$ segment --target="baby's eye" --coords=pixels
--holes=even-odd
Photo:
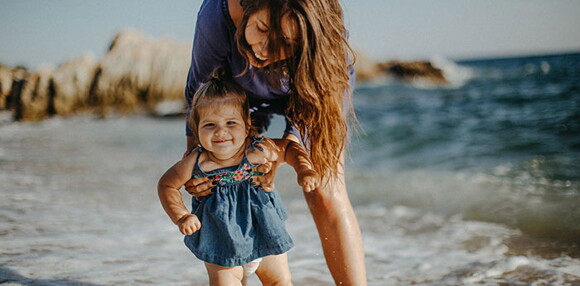
[[[203,127],[212,127],[216,125],[213,123],[207,123],[202,126]]]
[[[234,121],[229,121],[228,120],[227,125],[235,125],[238,123]]]

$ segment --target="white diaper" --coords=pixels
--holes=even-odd
[[[254,260],[244,265],[243,264],[244,274],[247,278],[248,277],[254,273],[255,273],[260,264],[260,263],[262,260],[262,258],[258,258]]]

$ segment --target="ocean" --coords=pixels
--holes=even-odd
[[[358,122],[350,138],[346,175],[348,188],[363,234],[369,285],[580,285],[580,111],[580,53],[543,56],[455,61],[437,58],[432,61],[444,71],[451,84],[445,87],[431,86],[423,82],[412,84],[386,80],[358,85],[353,96]],[[1,120],[0,127],[0,283],[8,285],[208,285],[205,267],[183,246],[182,237],[164,213],[157,199],[156,184],[162,173],[182,156],[185,146],[183,119],[133,115],[103,119],[87,116],[51,119],[37,123],[24,123]],[[278,174],[277,183],[290,214],[287,226],[297,245],[288,254],[294,285],[333,285],[322,255],[319,240],[307,207],[291,169],[285,165]],[[283,122],[277,117],[267,136],[279,137]],[[255,276],[249,285],[260,285]],[[188,206],[191,198],[184,194],[184,200]]]

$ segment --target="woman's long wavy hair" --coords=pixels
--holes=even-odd
[[[304,144],[310,151],[310,155],[316,171],[327,178],[336,176],[345,146],[348,130],[348,118],[354,118],[350,95],[349,75],[354,54],[348,42],[342,14],[342,8],[337,0],[241,0],[244,14],[236,35],[238,48],[241,54],[247,59],[253,53],[245,38],[245,30],[249,16],[264,8],[269,10],[270,25],[268,39],[268,49],[270,57],[279,58],[280,50],[285,49],[286,54],[295,55],[277,64],[270,65],[272,83],[280,82],[281,77],[288,77],[293,94],[290,98],[287,114],[300,132]],[[297,46],[291,48],[286,44],[281,26],[281,20],[287,14],[296,24],[299,38]]]

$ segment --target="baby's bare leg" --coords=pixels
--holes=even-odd
[[[280,255],[275,255],[264,257],[257,270],[256,273],[260,280],[264,286],[292,286],[291,277],[290,270],[289,270],[287,254],[285,253]]]
[[[208,272],[210,282],[210,286],[241,286],[243,277],[243,269],[241,266],[233,267],[224,267],[209,263],[205,263],[206,268]]]

